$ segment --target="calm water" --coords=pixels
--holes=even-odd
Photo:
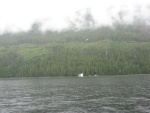
[[[146,75],[124,75],[122,76],[110,76],[88,77],[80,78],[76,77],[72,77],[66,78],[68,77],[48,78],[18,78],[0,79],[0,113],[150,113],[150,76]]]

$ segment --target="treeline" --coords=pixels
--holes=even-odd
[[[47,31],[42,33],[39,29],[40,29],[38,25],[35,24],[30,31],[26,32],[14,33],[6,33],[2,35],[0,35],[0,45],[3,46],[11,46],[23,44],[27,43],[28,44],[40,45],[44,45],[48,43],[56,42],[60,43],[79,42],[83,42],[87,40],[85,39],[89,39],[89,42],[94,42],[96,41],[109,39],[115,41],[132,41],[145,42],[150,41],[150,26],[142,25],[122,25],[118,24],[112,27],[107,26],[103,26],[98,28],[92,29],[87,29],[76,31],[69,29],[71,30],[65,30],[61,32],[56,32],[58,31],[53,32],[51,31]]]
[[[91,30],[92,29],[87,29],[78,31],[68,30],[60,32],[54,32],[48,31],[42,34],[37,27],[33,27],[33,29],[28,32],[17,33],[17,34],[6,33],[0,36],[0,77],[27,77],[50,76],[77,76],[77,74],[82,72],[86,75],[103,75],[126,74],[146,74],[150,73],[150,67],[149,69],[150,61],[150,37],[149,28],[144,26],[126,25],[118,25],[111,28],[106,26]]]

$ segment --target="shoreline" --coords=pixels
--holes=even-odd
[[[95,76],[93,75],[81,77],[75,76],[46,76],[32,77],[12,77],[14,76],[10,77],[0,77],[0,79],[7,79],[20,78],[28,78],[26,79],[31,78],[70,78],[74,77],[79,78],[90,77],[94,77],[107,76],[143,76],[144,75],[149,76],[150,74],[126,74],[122,75],[99,75]]]

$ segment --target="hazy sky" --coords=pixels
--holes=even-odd
[[[147,24],[149,24],[150,18],[150,0],[0,0],[0,33],[12,31],[13,32],[21,31],[25,31],[31,29],[32,24],[36,22],[38,22],[42,23],[41,28],[43,30],[51,29],[54,30],[59,30],[70,27],[70,26],[78,28],[82,28],[86,23],[90,26],[94,27],[102,25],[111,25],[113,21],[118,21],[125,22],[129,24],[133,22],[134,18],[141,18],[145,20]],[[90,15],[90,18],[86,17],[86,15]],[[86,20],[89,22],[85,23],[85,21]]]

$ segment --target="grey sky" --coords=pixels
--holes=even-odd
[[[0,0],[0,33],[7,32],[11,32],[26,31],[30,29],[31,29],[31,26],[34,22],[38,22],[42,23],[41,28],[41,30],[45,30],[50,29],[59,31],[65,28],[72,26],[80,29],[81,28],[87,24],[92,27],[97,27],[103,25],[110,25],[115,21],[120,21],[129,24],[133,22],[134,18],[141,18],[145,20],[147,24],[150,24],[149,22],[150,18],[150,1],[148,0],[95,0]],[[88,23],[84,23],[87,19]]]

